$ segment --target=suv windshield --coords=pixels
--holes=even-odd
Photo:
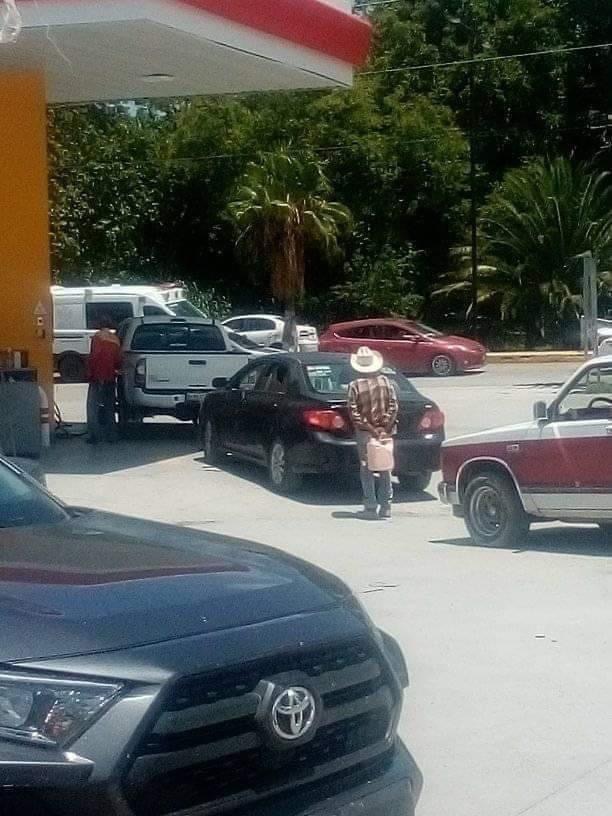
[[[202,318],[206,317],[203,312],[186,299],[178,301],[167,303],[168,308],[178,317],[193,318],[193,317]]]
[[[312,390],[319,394],[347,394],[350,383],[358,376],[348,362],[339,361],[321,364],[304,364],[304,370],[308,382]],[[394,369],[387,366],[381,372],[394,383],[398,397],[410,397],[418,393],[408,379]]]
[[[6,528],[50,524],[61,522],[69,518],[68,514],[58,502],[54,500],[27,478],[23,476],[4,463],[0,461],[0,528]]]

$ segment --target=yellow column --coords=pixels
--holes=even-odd
[[[48,178],[45,87],[42,75],[31,73],[0,73],[0,349],[26,349],[29,354],[29,365],[38,369],[39,382],[46,390],[51,401],[53,392],[52,323],[48,221]],[[44,331],[37,325],[36,310],[41,305],[46,315],[43,319]]]

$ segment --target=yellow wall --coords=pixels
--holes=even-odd
[[[0,348],[28,349],[30,365],[38,369],[40,382],[51,397],[53,378],[52,347],[52,327],[48,224],[48,175],[46,145],[46,105],[44,81],[42,75],[0,73]],[[34,312],[40,302],[46,310],[46,338],[37,338]]]

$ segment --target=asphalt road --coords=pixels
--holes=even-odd
[[[233,463],[222,471],[205,466],[195,448],[190,427],[160,422],[145,426],[139,442],[124,442],[107,449],[86,447],[79,438],[56,444],[48,463],[50,487],[68,501],[254,539],[293,552],[339,574],[355,589],[377,622],[399,638],[408,660],[412,680],[401,725],[402,734],[423,769],[426,783],[418,816],[609,816],[612,797],[612,719],[609,715],[609,678],[612,673],[610,634],[612,619],[612,550],[595,528],[552,525],[535,531],[517,551],[473,547],[462,526],[435,498],[435,493],[398,497],[392,522],[362,522],[350,517],[360,501],[358,492],[344,486],[315,481],[296,499],[280,498],[269,492],[262,474],[250,467]],[[484,374],[442,381],[419,379],[417,385],[446,411],[451,435],[528,419],[533,401],[549,398],[574,367],[550,365],[493,366]],[[57,394],[66,420],[82,418],[83,387],[60,386]]]

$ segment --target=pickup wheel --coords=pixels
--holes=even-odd
[[[291,453],[280,439],[275,439],[270,447],[268,459],[268,468],[270,481],[275,491],[282,494],[287,495],[291,494],[297,491],[301,485],[302,481],[301,475],[295,472],[291,462]]]
[[[522,506],[516,490],[509,478],[495,473],[487,473],[476,476],[468,483],[463,500],[466,526],[472,538],[479,546],[498,547],[509,547],[520,546],[529,532],[529,519]]]
[[[79,354],[73,353],[67,353],[59,359],[57,369],[64,383],[83,383],[87,378],[87,368],[85,360]]]
[[[142,424],[144,419],[143,415],[139,413],[129,406],[125,399],[121,382],[119,382],[118,387],[117,412],[118,428],[123,436],[131,426]]]

